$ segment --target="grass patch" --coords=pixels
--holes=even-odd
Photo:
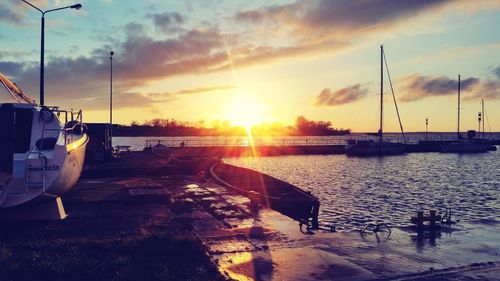
[[[60,239],[44,241],[16,242],[0,243],[0,280],[66,280],[84,281],[93,280],[189,280],[224,280],[210,261],[199,242],[191,238],[177,238],[169,236],[153,236],[145,238],[121,238],[101,240],[77,239]]]

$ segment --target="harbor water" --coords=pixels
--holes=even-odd
[[[500,207],[500,153],[496,151],[478,154],[415,153],[400,156],[359,158],[342,155],[329,155],[287,156],[248,158],[224,158],[225,163],[251,168],[286,181],[311,192],[321,200],[320,222],[335,226],[340,230],[354,230],[364,228],[367,224],[384,222],[392,226],[403,227],[411,225],[410,218],[418,210],[436,209],[440,213],[444,213],[446,207],[451,207],[454,220],[483,223],[499,223]]]

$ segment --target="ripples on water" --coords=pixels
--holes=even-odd
[[[382,221],[394,226],[408,226],[410,217],[414,215],[417,210],[433,208],[444,214],[445,207],[452,207],[455,220],[459,216],[462,221],[486,220],[498,220],[500,205],[499,195],[500,180],[500,151],[481,154],[464,154],[416,153],[398,156],[367,158],[349,157],[345,155],[323,155],[246,158],[225,158],[224,162],[257,170],[286,181],[310,191],[321,200],[320,222],[336,225],[338,229],[360,229],[368,224]]]

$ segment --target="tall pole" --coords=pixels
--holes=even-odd
[[[113,103],[112,95],[113,87],[112,89],[113,83],[113,57],[114,53],[112,50],[110,53],[110,124],[112,127],[113,122],[112,119],[112,101]]]
[[[44,38],[45,20],[44,13],[42,13],[41,22],[41,44],[40,63],[40,106],[44,106],[44,44]]]
[[[428,140],[428,118],[426,118],[426,135],[425,136],[427,142]]]
[[[459,73],[458,78],[458,114],[457,131],[457,139],[460,140],[460,89],[461,77]]]
[[[44,11],[29,2],[25,0],[21,0],[27,4],[41,13],[41,39],[40,62],[40,106],[44,106],[44,48],[45,42],[44,44],[45,38],[44,40],[45,20],[45,14],[51,12],[66,9],[73,9],[80,10],[82,7],[82,5],[78,3],[73,5],[57,8]]]
[[[383,140],[383,76],[384,78],[383,71],[383,45],[380,46],[381,52],[381,63],[380,68],[381,66],[380,87],[380,119],[379,138],[380,142],[384,141]]]

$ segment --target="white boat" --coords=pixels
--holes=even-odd
[[[80,176],[83,167],[86,147],[89,139],[85,132],[85,126],[82,122],[82,111],[77,112],[62,110],[56,107],[38,106],[15,85],[4,76],[0,74],[0,82],[17,102],[0,104],[0,217],[8,219],[12,216],[18,215],[22,218],[31,219],[41,218],[45,219],[64,218],[65,214],[60,197],[74,186]]]
[[[461,138],[460,131],[460,92],[461,88],[460,86],[461,78],[459,74],[458,76],[458,112],[457,137],[457,141],[446,144],[441,146],[441,152],[448,153],[478,153],[487,152],[495,149],[492,145],[485,143],[480,140],[472,141],[474,140],[465,140]]]
[[[385,56],[383,46],[380,46],[381,50],[381,71],[380,116],[380,127],[378,133],[376,134],[379,138],[379,141],[369,140],[349,140],[347,145],[345,147],[345,151],[347,155],[354,156],[373,156],[396,155],[404,154],[406,149],[406,144],[402,143],[396,143],[384,141],[383,136],[383,84],[384,76],[383,67],[384,69]],[[402,133],[403,133],[403,140],[404,138],[404,134],[402,125],[399,116],[399,112],[394,94],[394,90],[392,93]],[[387,63],[385,65],[388,71]],[[392,89],[392,81],[391,83],[391,91]],[[390,75],[389,80],[390,82]]]

